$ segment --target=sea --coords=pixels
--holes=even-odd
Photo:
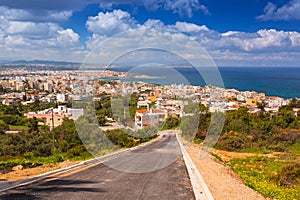
[[[251,91],[262,92],[269,96],[277,96],[282,97],[286,99],[293,98],[300,98],[300,67],[217,67],[225,88],[229,88],[236,89],[240,91]],[[150,73],[145,73],[151,76],[156,78],[137,78],[137,81],[142,81],[151,83],[166,84],[174,83],[179,84],[181,80],[177,74],[179,73],[181,75],[187,80],[185,84],[187,83],[191,85],[198,85],[203,86],[207,85],[203,78],[195,68],[189,67],[176,67],[176,73],[170,73],[169,70],[154,70]],[[115,68],[114,71],[128,71],[123,68]],[[170,76],[166,77],[163,76],[167,74]],[[215,84],[219,87],[221,85]],[[180,80],[177,82],[174,80]],[[152,71],[150,69],[147,71]],[[176,78],[177,75],[179,78]]]

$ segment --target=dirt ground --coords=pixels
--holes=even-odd
[[[271,158],[272,157],[276,157],[277,155],[284,154],[283,152],[275,152],[268,154],[264,154],[244,153],[232,152],[220,150],[214,149],[212,149],[211,152],[216,154],[221,157],[222,160],[226,162],[232,160],[230,159],[239,158],[244,158],[252,156],[262,156]]]
[[[80,163],[80,161],[73,162],[71,161],[64,161],[64,162],[52,164],[47,164],[40,166],[39,166],[32,168],[28,168],[21,170],[13,171],[8,173],[2,174],[0,174],[0,181],[8,181],[6,180],[12,181],[16,181],[35,176],[41,174],[58,169],[64,168],[75,164]]]
[[[238,175],[233,172],[228,166],[226,166],[221,162],[211,155],[209,154],[204,158],[200,158],[199,153],[200,145],[195,144],[191,144],[187,150],[192,159],[200,172],[212,194],[215,200],[264,200],[268,198],[265,198],[257,192],[246,186],[245,186],[243,182]],[[228,160],[232,158],[243,157],[251,156],[253,154],[245,153],[235,153],[227,152],[223,151],[213,150],[213,152],[218,154],[223,160]]]

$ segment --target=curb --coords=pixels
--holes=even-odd
[[[213,196],[212,195],[203,178],[197,168],[193,162],[191,158],[184,147],[178,136],[178,133],[176,133],[176,138],[179,144],[183,157],[185,163],[191,182],[192,186],[195,196],[196,200],[214,200]]]

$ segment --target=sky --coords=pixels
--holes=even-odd
[[[197,44],[203,48],[218,66],[300,66],[300,0],[174,0],[107,0],[103,1],[97,0],[54,0],[50,1],[38,0],[0,0],[0,60],[45,60],[83,62],[92,50],[101,47],[103,41],[108,40],[110,45],[121,51],[125,49],[138,48],[132,39],[130,48],[123,46],[127,44],[123,37],[129,37],[136,38],[140,31],[151,28],[171,30],[167,35],[164,31],[164,38],[155,36],[151,41],[148,36],[144,46],[165,47],[166,49],[183,48],[197,51],[196,47],[188,46]],[[130,30],[132,34],[121,34]],[[185,35],[184,39],[180,38],[178,34]],[[191,52],[183,55],[188,57]]]

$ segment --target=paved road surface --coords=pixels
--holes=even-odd
[[[128,153],[123,154],[103,163],[100,163],[88,168],[72,174],[61,176],[53,176],[26,186],[21,187],[1,193],[0,194],[0,199],[58,199],[64,200],[73,199],[98,199],[102,200],[113,199],[128,200],[149,199],[153,200],[157,199],[164,200],[186,200],[195,199],[191,185],[176,139],[175,135],[168,135],[144,147],[140,148]]]

